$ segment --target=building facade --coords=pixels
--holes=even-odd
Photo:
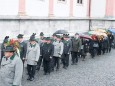
[[[115,27],[115,0],[0,0],[0,39],[4,38],[7,34],[8,35],[15,38],[18,33],[21,33],[26,35],[24,36],[28,36],[35,32],[38,34],[42,31],[43,32],[48,35],[53,35],[51,34],[57,30],[62,29],[64,29],[70,31],[71,33],[80,32],[84,32],[90,30],[88,29],[104,28]]]

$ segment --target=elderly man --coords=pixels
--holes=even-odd
[[[20,48],[20,53],[19,51],[20,55],[21,60],[22,58],[23,64],[26,56],[27,49],[27,45],[23,40],[23,34],[20,34],[17,36]]]
[[[46,75],[50,74],[51,70],[51,65],[52,67],[51,63],[54,52],[54,47],[52,43],[51,44],[51,40],[50,37],[47,37],[46,39],[46,43],[44,44],[42,49],[41,54],[43,57],[43,63],[44,71],[44,75]]]
[[[57,36],[56,41],[53,42],[54,48],[54,53],[53,57],[54,63],[54,67],[56,67],[56,71],[58,71],[60,66],[60,59],[62,55],[64,46],[63,42],[61,40],[61,36],[57,35],[56,38]]]
[[[64,38],[63,42],[64,46],[62,57],[63,68],[66,69],[68,68],[69,64],[69,57],[71,49],[71,42],[69,36],[69,34],[64,34]]]
[[[28,74],[29,76],[27,80],[32,81],[34,80],[35,73],[36,67],[40,54],[40,47],[36,41],[35,36],[37,34],[32,33],[34,34],[31,36],[29,42],[30,40],[30,42],[27,48],[26,61],[27,59],[27,66]]]
[[[20,58],[19,56],[18,58],[18,55],[14,53],[14,50],[12,46],[7,46],[5,50],[3,51],[5,51],[4,55],[5,55],[2,60],[0,72],[0,82],[1,80],[0,86],[21,86],[21,83],[23,71],[23,64]]]
[[[77,32],[72,40],[72,51],[71,49],[72,53],[72,65],[76,65],[78,62],[78,57],[81,47],[82,43],[81,45],[81,40],[78,33]]]

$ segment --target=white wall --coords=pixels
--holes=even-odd
[[[106,0],[92,0],[91,11],[91,17],[105,17],[106,5]]]
[[[54,0],[54,16],[59,17],[68,17],[69,16],[69,12],[70,0],[66,0],[66,2],[59,2],[58,0]]]
[[[74,8],[73,13],[75,17],[86,17],[87,15],[87,0],[83,0],[83,4],[79,4],[78,5],[77,0],[72,0],[74,1],[74,5],[73,10]]]
[[[19,21],[15,20],[0,20],[0,40],[3,40],[5,36],[10,36],[10,38],[13,38],[17,36],[17,34],[21,33],[20,32],[19,25]]]
[[[19,3],[18,5],[19,1],[20,0],[0,0],[0,15],[18,15],[18,11]]]
[[[41,16],[46,17],[48,16],[49,6],[49,0],[26,0],[26,14],[29,16],[40,16],[43,17]]]

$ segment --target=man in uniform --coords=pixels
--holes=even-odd
[[[4,51],[3,51],[9,43],[9,36],[6,36],[3,41],[2,45],[1,46],[1,60],[4,55]]]
[[[109,45],[109,52],[111,52],[111,49],[112,43],[114,39],[113,35],[111,34],[113,33],[109,33],[108,35]]]
[[[41,40],[40,49],[40,55],[37,66],[37,70],[39,71],[43,61],[42,50],[43,46],[46,42],[45,37]]]
[[[4,50],[5,54],[3,55],[5,55],[2,60],[0,72],[0,86],[21,86],[21,83],[23,71],[23,64],[21,60],[17,54],[15,54],[15,52],[12,46],[6,46],[6,49]]]
[[[44,33],[42,31],[40,34],[40,38],[37,38],[36,41],[39,45],[41,44],[43,39],[44,39]]]
[[[43,63],[44,71],[44,75],[50,74],[51,70],[51,63],[54,52],[54,47],[52,43],[51,44],[51,40],[50,37],[46,37],[46,43],[44,43],[43,47],[41,52],[43,57]]]
[[[69,57],[71,49],[71,42],[69,38],[69,35],[68,34],[64,34],[64,41],[63,39],[64,47],[62,57],[63,68],[66,69],[67,69],[67,68],[69,65]]]
[[[53,57],[54,63],[54,67],[56,67],[56,71],[58,71],[60,66],[60,59],[62,55],[63,51],[63,46],[64,48],[63,42],[61,42],[61,36],[57,35],[56,37],[57,37],[55,42],[53,42],[54,48],[54,53]]]
[[[24,35],[20,34],[17,36],[20,48],[20,58],[22,59],[23,63],[24,63],[26,55],[27,49],[27,45],[23,40],[23,36]]]
[[[78,33],[76,33],[75,36],[72,41],[72,65],[76,65],[78,62],[78,56],[81,49],[81,44],[82,46],[81,40]]]
[[[38,44],[39,43],[36,43],[35,35],[37,34],[33,33],[31,37],[30,35],[30,40],[28,41],[30,41],[28,46],[27,49],[26,60],[27,58],[27,66],[28,74],[29,76],[27,80],[33,81],[34,79],[36,67],[40,54],[40,48]]]

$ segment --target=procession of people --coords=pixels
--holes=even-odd
[[[52,36],[53,37],[45,37],[43,32],[40,33],[40,38],[36,37],[36,33],[33,33],[28,40],[28,41],[25,42],[23,38],[24,34],[20,34],[17,36],[17,40],[11,39],[9,39],[9,35],[5,37],[1,46],[1,61],[0,76],[0,80],[2,80],[2,83],[0,83],[1,84],[4,84],[1,86],[21,86],[21,82],[24,69],[24,64],[27,63],[27,76],[28,74],[27,80],[29,81],[33,81],[36,73],[37,72],[43,68],[43,74],[46,75],[50,75],[52,71],[53,72],[56,71],[60,71],[61,64],[63,68],[67,70],[70,64],[70,60],[71,61],[71,65],[77,65],[79,61],[79,57],[80,59],[81,57],[84,62],[88,52],[89,54],[90,52],[91,58],[95,58],[95,56],[103,55],[106,53],[111,53],[112,43],[114,39],[114,38],[111,32],[107,32],[106,35],[108,36],[102,35],[97,35],[93,34],[89,36],[82,36],[78,33],[75,33],[74,36],[71,36],[67,33],[56,34],[55,32]]]

